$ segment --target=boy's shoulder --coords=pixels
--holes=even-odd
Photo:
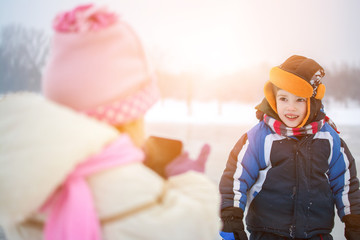
[[[340,138],[339,132],[326,122],[325,122],[324,126],[320,129],[320,131],[314,134],[314,137],[317,138],[325,139],[329,141],[334,145],[336,149],[342,145],[343,145],[342,141],[343,142],[345,143],[341,137]]]
[[[264,143],[265,140],[267,136],[273,134],[272,130],[267,125],[264,121],[260,121],[244,134],[248,140],[250,144],[254,144],[258,145],[259,144]]]
[[[333,138],[337,139],[340,138],[339,132],[330,125],[329,123],[325,122],[324,126],[320,129],[320,132],[325,132],[329,133],[332,137]]]
[[[266,135],[270,133],[271,133],[271,129],[266,125],[264,121],[260,121],[255,125],[247,132],[248,136],[260,136],[260,134],[264,134]]]

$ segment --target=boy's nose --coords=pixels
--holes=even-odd
[[[287,105],[287,110],[293,111],[297,110],[296,109],[295,105],[290,103],[290,104]]]

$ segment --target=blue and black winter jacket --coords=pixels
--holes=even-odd
[[[288,237],[309,238],[317,234],[330,233],[334,225],[334,205],[340,218],[349,214],[360,214],[360,199],[359,182],[356,176],[355,162],[345,143],[327,122],[316,134],[306,135],[299,139],[281,136],[274,132],[262,121],[241,137],[231,152],[220,182],[220,192],[222,196],[221,208],[236,207],[245,211],[245,207],[249,205],[246,220],[246,224],[249,231],[260,231],[269,232]]]

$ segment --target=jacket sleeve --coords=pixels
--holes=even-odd
[[[338,214],[341,220],[345,216],[351,214],[360,214],[360,200],[359,181],[357,177],[357,173],[355,161],[346,144],[341,138],[339,138],[334,140],[333,147],[333,156],[329,166],[329,179],[335,198]]]
[[[259,161],[258,152],[260,151],[255,151],[256,145],[254,141],[249,141],[248,132],[240,138],[233,148],[229,155],[225,170],[224,171],[220,181],[219,188],[221,195],[222,199],[221,206],[221,210],[230,207],[238,207],[245,211],[246,204],[247,200],[247,192],[252,186],[255,182],[258,176],[260,168],[264,167]]]
[[[155,239],[214,239],[218,234],[221,228],[221,225],[219,213],[220,197],[216,185],[203,174],[193,171],[188,171],[188,172],[171,177],[165,182],[165,191],[162,200],[163,215],[156,217],[163,220],[163,224],[159,224],[159,226],[168,227],[167,232],[178,232],[178,236],[169,236],[166,238],[152,238]],[[171,224],[171,222],[175,222],[176,220],[179,224]],[[175,228],[171,231],[171,227]]]

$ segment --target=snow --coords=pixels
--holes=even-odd
[[[149,135],[156,135],[174,138],[182,140],[184,144],[184,148],[189,152],[191,157],[196,157],[201,147],[205,142],[211,145],[211,151],[206,168],[206,175],[216,184],[218,184],[227,160],[228,155],[233,146],[241,135],[257,122],[254,108],[258,103],[249,103],[229,102],[221,104],[221,111],[219,114],[219,103],[215,101],[209,102],[193,102],[191,106],[191,115],[185,101],[178,101],[169,99],[165,99],[157,103],[150,109],[145,118]],[[360,149],[358,148],[360,141],[358,137],[360,133],[360,106],[355,102],[349,101],[342,103],[332,100],[324,101],[326,114],[336,123],[341,133],[341,136],[346,142],[356,160],[357,166],[360,166]],[[337,240],[344,240],[344,225],[336,215],[335,217],[335,226],[332,232],[333,238]]]
[[[244,124],[251,125],[256,123],[255,111],[254,107],[259,103],[225,102],[220,105],[217,101],[202,102],[196,101],[192,102],[189,109],[185,101],[181,101],[170,99],[166,99],[158,102],[149,110],[146,116],[146,120],[150,122],[179,123],[202,124]],[[325,111],[330,118],[338,125],[360,125],[360,105],[355,102],[349,101],[342,103],[330,100],[325,103]]]
[[[349,100],[345,102],[340,102],[333,100],[329,99],[331,100],[324,102],[325,107],[325,111],[330,118],[338,125],[360,125],[360,106],[357,102]]]

